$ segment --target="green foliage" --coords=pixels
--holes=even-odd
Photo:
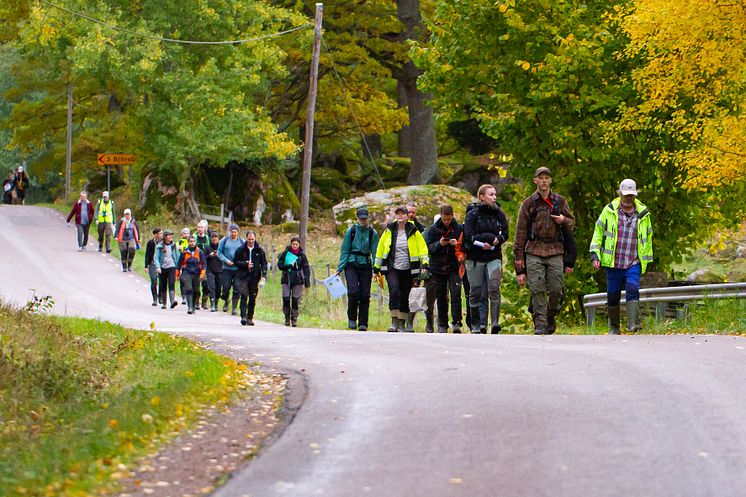
[[[15,3],[0,10],[18,28],[15,43],[22,59],[14,68],[17,85],[8,95],[15,103],[8,125],[15,131],[12,144],[25,153],[42,152],[37,165],[40,171],[58,169],[64,162],[67,82],[72,82],[75,103],[73,165],[77,185],[94,174],[95,154],[103,152],[132,152],[138,156],[138,169],[147,164],[176,176],[184,187],[194,167],[205,162],[221,166],[230,161],[242,161],[274,157],[283,158],[296,152],[297,146],[284,134],[277,131],[264,104],[271,80],[285,76],[283,61],[286,53],[271,39],[233,45],[201,46],[167,43],[119,32],[46,6],[29,6],[19,9]],[[107,23],[146,35],[208,41],[252,38],[306,23],[305,19],[284,10],[257,3],[219,1],[211,2],[189,1],[176,4],[149,1],[123,6],[120,2],[103,1],[93,5],[88,2],[69,0],[60,3],[71,9],[105,19]],[[297,32],[293,39],[308,40],[306,32]]]
[[[628,43],[625,33],[607,16],[608,3],[567,0],[497,3],[480,0],[466,3],[439,1],[428,25],[432,33],[429,45],[413,49],[413,56],[426,70],[420,85],[434,93],[435,103],[454,117],[476,117],[485,133],[499,142],[501,149],[512,154],[511,173],[527,180],[519,196],[527,196],[533,190],[532,173],[537,166],[548,166],[553,170],[554,190],[567,197],[575,215],[579,261],[566,302],[577,301],[580,294],[603,288],[602,277],[592,271],[585,255],[596,219],[604,205],[613,199],[620,180],[633,177],[643,189],[640,198],[652,211],[655,242],[655,267],[665,271],[691,245],[711,228],[703,219],[713,215],[712,199],[684,190],[681,170],[654,162],[651,151],[677,146],[665,133],[622,132],[612,126],[619,116],[620,107],[638,98],[629,76],[635,61],[618,56]]]
[[[202,406],[226,401],[240,387],[243,368],[186,340],[163,334],[128,330],[112,324],[80,319],[50,317],[18,310],[2,304],[0,308],[0,473],[0,487],[5,495],[70,496],[115,489],[118,464],[131,464],[192,420]]]

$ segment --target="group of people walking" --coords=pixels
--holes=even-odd
[[[371,287],[375,280],[382,288],[385,280],[389,290],[390,332],[414,332],[415,312],[409,307],[413,288],[424,286],[426,333],[461,333],[464,325],[473,334],[498,334],[502,329],[500,322],[501,290],[504,269],[502,245],[510,238],[507,218],[500,206],[494,185],[479,186],[476,202],[468,205],[463,225],[455,217],[452,205],[442,205],[433,224],[427,227],[418,220],[416,204],[394,207],[393,217],[380,235],[370,224],[368,208],[362,207],[356,210],[357,222],[345,231],[336,274],[344,273],[348,294],[348,329],[368,330]],[[176,308],[176,280],[189,315],[201,308],[216,313],[222,298],[222,310],[238,316],[242,325],[253,325],[257,296],[266,279],[269,261],[253,230],[240,237],[238,225],[230,225],[225,236],[209,230],[208,223],[202,219],[194,233],[185,227],[176,241],[172,231],[155,228],[146,246],[145,261],[150,277],[153,306]],[[575,219],[565,198],[551,189],[553,175],[548,167],[540,167],[534,173],[535,192],[520,203],[513,246],[517,284],[529,287],[534,334],[554,334],[563,298],[564,275],[572,273],[577,254],[573,231]],[[619,196],[605,207],[596,223],[589,251],[594,269],[606,269],[610,334],[620,334],[620,302],[622,289],[626,289],[626,310],[629,332],[640,331],[639,281],[652,259],[652,222],[647,208],[637,199],[638,191],[634,180],[626,179],[620,183]],[[86,251],[90,224],[95,221],[98,227],[98,251],[111,253],[111,237],[118,241],[123,272],[131,271],[135,251],[140,248],[141,231],[128,208],[116,223],[114,203],[105,191],[94,206],[82,191],[66,220],[75,219],[79,251]],[[277,258],[276,266],[282,273],[282,304],[286,326],[297,326],[303,292],[311,285],[310,266],[299,239],[295,236]],[[462,310],[462,287],[467,300],[467,308]]]
[[[9,174],[7,178],[3,179],[2,204],[8,204],[20,205],[24,204],[26,195],[30,187],[30,179],[23,166],[18,166],[15,171]]]
[[[410,292],[424,283],[426,291],[426,332],[435,333],[434,310],[437,304],[439,333],[449,332],[449,303],[452,333],[461,333],[464,319],[470,332],[476,334],[498,334],[502,329],[500,322],[501,288],[504,268],[502,246],[510,238],[507,219],[497,200],[497,190],[491,185],[482,185],[477,192],[477,202],[468,205],[463,225],[455,218],[452,206],[443,204],[435,222],[427,229],[416,217],[416,206],[412,204],[394,208],[395,220],[387,224],[380,237],[369,225],[369,212],[365,207],[357,210],[357,222],[346,231],[342,244],[337,273],[345,272],[348,291],[348,329],[367,330],[371,282],[374,276],[382,287],[384,275],[389,288],[390,332],[414,332],[414,314],[410,309]],[[577,251],[573,233],[575,219],[565,198],[551,189],[552,173],[548,167],[539,167],[534,174],[535,192],[522,202],[519,210],[513,247],[516,279],[520,286],[529,286],[534,335],[546,335],[555,333],[563,296],[564,276],[573,272]],[[620,183],[619,196],[605,207],[596,224],[589,251],[595,269],[605,268],[608,284],[609,333],[620,334],[620,291],[626,288],[626,309],[629,332],[640,331],[639,292],[640,276],[652,260],[652,226],[648,210],[637,198],[638,192],[634,180],[626,179]],[[462,287],[468,304],[464,317],[462,311]]]

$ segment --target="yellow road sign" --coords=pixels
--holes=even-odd
[[[98,154],[97,159],[98,165],[114,165],[133,164],[135,161],[135,156],[132,154]]]

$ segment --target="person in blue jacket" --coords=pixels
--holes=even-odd
[[[231,295],[231,288],[233,289],[231,302],[232,304],[231,315],[238,315],[238,306],[240,295],[237,278],[238,278],[238,268],[235,264],[234,260],[236,251],[244,244],[244,240],[239,237],[239,227],[235,224],[229,225],[229,234],[220,241],[218,249],[218,256],[223,264],[223,286],[222,299],[224,300],[223,313],[228,311],[228,300]]]

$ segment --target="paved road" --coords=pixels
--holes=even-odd
[[[4,206],[0,208],[0,294],[21,304],[30,298],[29,288],[55,296],[57,313],[101,318],[144,329],[153,321],[158,329],[191,334],[242,357],[258,357],[265,363],[302,372],[307,380],[308,394],[293,423],[271,447],[215,494],[220,497],[323,496],[439,497],[444,496],[647,496],[715,497],[746,495],[746,382],[746,343],[740,338],[721,336],[550,336],[403,335],[298,329],[262,324],[253,328],[239,327],[236,318],[206,313],[188,316],[181,305],[172,311],[151,308],[148,288],[141,278],[118,271],[116,261],[93,251],[77,253],[74,234],[56,212],[42,208]]]

